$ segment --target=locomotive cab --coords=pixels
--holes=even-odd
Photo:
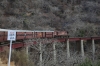
[[[54,34],[54,38],[68,38],[69,36],[68,37],[68,32],[66,31],[55,31]]]

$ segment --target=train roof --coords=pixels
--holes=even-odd
[[[38,31],[40,30],[35,30],[35,32],[55,32],[53,31],[45,30],[41,31],[43,30]]]
[[[15,30],[13,31],[20,32],[53,32],[55,31],[45,30]],[[12,29],[0,29],[0,31],[5,31],[6,32]]]

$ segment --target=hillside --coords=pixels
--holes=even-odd
[[[0,28],[13,29],[20,29],[37,30],[64,30],[69,31],[70,36],[99,36],[100,34],[100,2],[99,0],[0,0]]]

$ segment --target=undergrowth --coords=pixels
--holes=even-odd
[[[27,54],[26,54],[25,50],[22,50],[18,51],[14,50],[13,52],[12,50],[11,61],[13,61],[15,65],[16,66],[34,66],[33,62],[29,59]],[[5,52],[1,52],[0,55],[1,60],[3,64],[7,64],[8,62],[9,53],[8,55],[9,51],[3,51]]]
[[[12,54],[12,61],[14,61],[16,66],[34,66],[32,61],[30,60],[29,60],[28,56],[25,51],[26,50],[22,50],[20,51],[14,51]]]
[[[88,59],[87,59],[82,63],[78,65],[81,66],[100,66],[100,60],[96,62],[94,61],[92,61]]]

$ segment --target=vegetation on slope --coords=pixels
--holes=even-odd
[[[30,29],[35,30],[33,29],[44,30],[64,30],[69,31],[70,35],[73,36],[98,36],[100,32],[99,28],[100,16],[100,1],[98,0],[0,0],[0,28],[5,28],[22,29]],[[83,35],[81,35],[80,31],[81,29],[87,33]],[[78,32],[78,35],[75,34]],[[92,27],[92,29],[89,28]]]

